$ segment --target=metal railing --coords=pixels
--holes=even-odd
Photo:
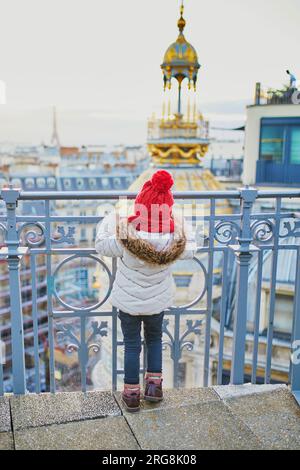
[[[295,104],[299,104],[299,91],[296,87],[296,84],[291,84],[283,86],[279,89],[273,89],[272,87],[262,86],[260,82],[256,83],[255,96],[254,105],[278,105]]]
[[[78,355],[81,389],[87,391],[87,370],[91,352],[100,350],[98,339],[111,334],[111,379],[112,389],[117,389],[117,378],[124,373],[118,364],[118,352],[123,343],[118,337],[118,323],[117,310],[109,304],[109,296],[116,271],[116,259],[109,266],[96,253],[93,246],[79,247],[75,244],[73,223],[95,224],[100,220],[99,216],[66,215],[66,207],[60,216],[52,206],[60,201],[116,201],[121,197],[134,198],[137,194],[130,192],[26,192],[11,188],[2,189],[1,197],[5,211],[0,217],[0,228],[4,241],[0,253],[0,257],[8,272],[10,294],[11,352],[13,390],[14,394],[25,394],[27,388],[26,379],[25,348],[21,275],[20,263],[23,258],[27,257],[31,274],[32,297],[30,310],[33,340],[31,359],[34,379],[34,391],[38,393],[42,391],[41,364],[41,353],[47,363],[46,379],[50,392],[56,392],[56,354],[60,349],[57,333],[63,338],[68,350]],[[300,247],[297,242],[300,233],[293,209],[289,209],[286,200],[300,203],[300,191],[259,191],[247,187],[234,191],[202,192],[175,192],[175,200],[192,201],[205,204],[206,210],[204,217],[205,232],[203,245],[199,247],[195,261],[202,280],[196,298],[187,304],[171,307],[166,313],[164,324],[164,348],[170,348],[170,355],[173,365],[173,385],[178,388],[180,363],[184,349],[193,350],[194,337],[203,333],[203,387],[211,383],[212,328],[214,304],[214,280],[215,258],[221,259],[221,276],[218,342],[218,349],[214,356],[217,361],[216,383],[221,384],[223,372],[225,340],[230,327],[227,321],[230,304],[230,272],[235,270],[234,307],[232,329],[231,374],[231,384],[243,384],[245,379],[245,353],[248,335],[247,324],[250,297],[249,286],[252,261],[256,259],[255,283],[256,287],[254,327],[251,333],[253,348],[251,355],[251,382],[256,383],[260,340],[261,292],[263,277],[264,256],[267,252],[272,254],[270,279],[267,333],[264,339],[266,344],[264,382],[271,382],[278,259],[280,251],[289,250],[296,256],[296,273],[293,294],[293,324],[288,342],[291,352],[291,359],[288,366],[291,386],[294,391],[300,391],[300,365],[296,355],[300,339]],[[83,304],[70,304],[57,287],[64,276],[58,274],[62,268],[73,264],[79,258],[84,258],[98,267],[108,278],[107,292],[102,298]],[[47,322],[45,335],[41,338],[41,329],[45,329],[45,324],[40,324],[41,308],[38,303],[38,286],[37,263],[38,257],[43,257],[45,263],[47,286],[44,296]],[[18,213],[27,202],[43,204],[39,215]],[[236,209],[234,213],[221,213],[224,201]],[[4,365],[0,363],[0,395],[4,393],[3,375]],[[47,354],[41,352],[41,342],[47,343]],[[270,200],[274,202],[274,209],[261,209],[270,206]],[[179,321],[185,318],[184,329]],[[234,261],[230,268],[230,256]],[[70,369],[73,365],[67,364],[66,369]]]

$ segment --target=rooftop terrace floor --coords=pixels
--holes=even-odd
[[[35,395],[9,396],[0,398],[0,449],[58,449],[133,450],[145,449],[149,450],[168,449],[176,450],[227,449],[300,449],[300,408],[287,387],[283,385],[244,385],[240,386],[218,386],[209,388],[169,390],[165,391],[165,400],[159,404],[143,403],[141,413],[128,413],[121,406],[119,393],[97,391],[84,393],[79,392]]]

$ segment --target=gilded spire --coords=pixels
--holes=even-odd
[[[186,23],[185,18],[184,20],[183,15],[184,9],[183,0],[180,9],[180,17],[177,24],[180,32],[181,35],[185,27]]]
[[[173,77],[178,81],[179,91],[180,91],[181,82],[186,78],[188,79],[189,89],[192,83],[195,87],[198,70],[200,67],[196,51],[192,45],[188,43],[183,33],[186,23],[185,19],[183,18],[184,6],[182,1],[180,8],[180,17],[178,21],[179,34],[175,42],[170,45],[166,51],[164,57],[161,67],[163,71],[164,89],[171,88],[171,81]]]

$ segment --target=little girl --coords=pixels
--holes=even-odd
[[[144,337],[147,349],[147,371],[145,377],[146,386],[143,399],[156,402],[163,399],[162,384],[162,327],[164,311],[173,304],[173,284],[171,266],[177,259],[193,258],[195,251],[195,240],[191,231],[171,213],[174,201],[170,190],[174,182],[170,173],[161,169],[155,173],[150,180],[145,183],[135,200],[133,216],[118,221],[112,212],[98,225],[95,245],[97,252],[104,256],[118,258],[116,275],[110,298],[112,305],[118,308],[124,340],[125,350],[124,367],[125,373],[122,399],[128,411],[138,411],[140,407],[140,387],[139,383],[141,342],[141,324],[144,323]]]

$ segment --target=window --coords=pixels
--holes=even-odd
[[[7,180],[3,178],[0,178],[0,189],[8,184]]]
[[[80,241],[85,241],[87,240],[86,229],[84,228],[82,228],[80,232]]]
[[[108,189],[106,188],[110,187],[110,182],[108,178],[102,178],[102,185],[104,189]]]
[[[25,185],[27,189],[31,189],[34,188],[35,184],[34,179],[32,178],[26,178],[25,181]]]
[[[83,189],[84,187],[84,180],[82,178],[78,178],[76,181],[77,187],[79,189]]]
[[[22,183],[21,179],[17,178],[14,178],[11,180],[11,184],[14,186],[12,187],[22,188]],[[33,181],[33,187],[34,185],[34,179]]]
[[[291,129],[291,151],[290,158],[291,164],[300,164],[300,126],[293,126]]]
[[[75,271],[75,281],[77,286],[79,286],[80,290],[78,293],[80,295],[87,295],[88,285],[88,270],[85,268],[80,268]]]
[[[39,177],[38,179],[37,177],[36,183],[38,188],[45,188],[46,182],[45,178],[41,177]]]
[[[256,183],[272,183],[295,184],[300,185],[300,117],[273,117],[271,118],[261,118],[260,146],[260,152],[259,159],[256,166]]]
[[[121,178],[116,177],[117,178],[114,178],[113,182],[114,184],[114,188],[118,189],[122,186],[121,182]]]
[[[280,125],[263,125],[261,129],[261,159],[264,160],[272,161],[275,163],[281,163],[283,159],[284,137],[284,126]]]
[[[54,189],[56,186],[56,179],[54,177],[51,177],[47,178],[47,184],[49,188]]]
[[[96,189],[97,185],[97,180],[94,178],[90,178],[89,181],[89,185],[90,189]]]
[[[72,184],[70,179],[65,179],[63,180],[64,188],[65,189],[67,190],[71,189]]]

